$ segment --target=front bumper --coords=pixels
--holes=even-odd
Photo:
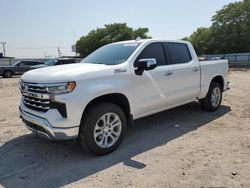
[[[48,120],[38,116],[32,114],[25,111],[20,107],[20,116],[23,120],[27,128],[33,132],[36,133],[41,136],[51,140],[68,140],[77,138],[79,129],[79,126],[70,127],[64,128],[56,128],[52,126]]]

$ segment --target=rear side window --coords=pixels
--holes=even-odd
[[[61,65],[66,64],[66,60],[58,60],[55,65]]]
[[[24,61],[22,61],[17,65],[20,66],[28,66],[28,63]]]
[[[29,61],[31,62],[26,62],[28,67],[29,66],[40,64],[37,62],[33,62]]]
[[[141,59],[151,58],[155,58],[157,62],[158,67],[159,66],[162,65],[166,65],[166,61],[165,56],[163,45],[162,43],[152,43],[145,47],[138,57],[136,61],[137,62]]]
[[[65,64],[72,64],[76,62],[73,60],[68,60],[63,63]]]
[[[60,65],[69,64],[75,63],[75,61],[73,60],[59,60],[56,64],[56,65]]]
[[[28,64],[32,65],[36,65],[43,64],[43,62],[31,62]]]
[[[169,58],[170,56],[170,60],[169,64],[179,64],[186,63],[192,60],[189,50],[187,45],[182,43],[174,43],[168,42],[167,44],[166,42]]]

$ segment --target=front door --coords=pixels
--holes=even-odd
[[[157,62],[157,66],[154,70],[144,71],[142,75],[138,75],[134,74],[133,77],[132,82],[134,93],[134,98],[136,106],[136,112],[135,110],[136,117],[134,118],[142,117],[165,108],[166,108],[168,104],[171,99],[171,95],[173,85],[173,81],[172,76],[167,65],[166,56],[164,50],[163,43],[159,42],[155,43],[152,43],[145,47],[139,55],[136,60],[150,58],[155,58]]]

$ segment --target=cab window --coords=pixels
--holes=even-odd
[[[164,44],[165,46],[166,53],[168,54],[169,58],[170,59],[169,64],[178,64],[187,63],[192,60],[187,44],[181,43],[168,42]]]
[[[167,65],[165,64],[167,64],[165,56],[164,47],[163,49],[163,44],[159,42],[157,43],[152,43],[145,47],[138,57],[137,57],[136,61],[137,63],[140,59],[155,58],[157,62],[157,66]]]

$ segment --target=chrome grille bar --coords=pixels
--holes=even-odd
[[[43,99],[49,99],[50,97],[50,95],[49,94],[45,94],[36,92],[25,91],[21,91],[23,96],[34,97],[32,98]]]
[[[46,92],[46,88],[30,87],[29,88],[30,91],[39,92]]]
[[[24,99],[28,101],[37,103],[46,104],[44,105],[49,104],[49,101],[45,100],[41,100],[34,98],[24,96]]]
[[[47,107],[45,107],[41,105],[33,104],[29,102],[26,100],[24,100],[24,104],[30,106],[31,106],[38,109],[49,110],[49,106]]]

